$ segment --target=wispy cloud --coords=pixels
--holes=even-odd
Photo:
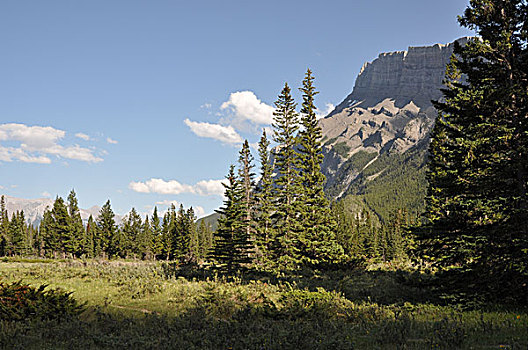
[[[10,162],[16,160],[31,163],[35,163],[48,164],[52,162],[48,155],[53,155],[64,158],[90,162],[101,162],[103,159],[95,155],[93,149],[80,147],[79,145],[67,146],[60,145],[58,142],[66,136],[66,132],[49,126],[45,127],[39,126],[29,126],[22,124],[11,123],[9,124],[0,124],[0,141],[20,143],[11,147],[0,144],[0,161]]]
[[[49,192],[45,191],[41,193],[41,196],[48,198],[52,197],[51,196],[51,194]]]
[[[195,122],[185,118],[184,122],[191,130],[195,134],[200,137],[211,138],[229,144],[239,144],[243,142],[242,138],[235,130],[232,126],[223,126],[218,124],[214,124],[203,122]]]
[[[162,179],[152,178],[143,182],[129,182],[129,188],[134,191],[141,193],[175,194],[187,193],[196,194],[203,196],[217,195],[222,196],[224,192],[224,188],[222,184],[224,180],[203,180],[193,185],[183,184],[175,180],[166,181]]]
[[[77,133],[74,135],[78,138],[82,139],[86,141],[89,141],[91,139],[89,135],[82,133]]]
[[[106,141],[108,142],[106,143],[113,144],[118,144],[118,141],[111,139],[113,138],[107,137]]]

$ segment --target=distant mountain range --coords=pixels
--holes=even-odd
[[[26,199],[18,198],[4,195],[6,203],[6,208],[10,218],[13,213],[23,210],[26,221],[35,226],[39,224],[43,217],[44,212],[47,208],[51,209],[53,206],[54,200],[50,198]],[[100,212],[101,207],[97,206],[92,206],[91,208],[85,209],[80,209],[81,215],[84,223],[86,224],[90,215],[92,215],[95,220]],[[116,221],[120,222],[121,218],[116,215]]]

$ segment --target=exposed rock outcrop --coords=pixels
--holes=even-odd
[[[405,159],[407,154],[424,158],[430,132],[437,114],[430,101],[440,99],[445,70],[453,51],[454,43],[444,45],[440,44],[422,47],[409,47],[407,51],[402,51],[380,54],[378,58],[364,65],[357,78],[352,92],[326,117],[319,121],[323,133],[325,159],[323,165],[323,170],[327,178],[326,191],[333,197],[338,198],[346,194],[358,194],[368,186],[368,182],[390,174],[391,158]],[[468,37],[457,40],[462,45],[468,42]],[[417,147],[421,148],[421,152],[415,153]],[[423,164],[422,160],[412,164]]]

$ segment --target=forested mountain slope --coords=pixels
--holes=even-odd
[[[346,198],[353,211],[365,208],[376,214],[381,221],[386,221],[395,210],[404,209],[415,216],[421,212],[426,189],[425,164],[429,135],[437,114],[430,101],[442,98],[441,90],[446,66],[453,52],[454,42],[446,45],[437,44],[433,46],[411,47],[406,51],[383,53],[375,60],[364,65],[357,77],[353,91],[327,116],[319,121],[323,132],[324,154],[323,172],[327,178],[325,190],[330,198],[341,199]],[[460,38],[459,43],[464,44],[468,38]]]

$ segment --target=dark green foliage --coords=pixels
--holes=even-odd
[[[324,186],[325,178],[321,171],[321,165],[323,158],[321,140],[321,129],[318,124],[315,112],[314,98],[317,93],[313,84],[314,79],[310,70],[307,70],[301,90],[303,94],[303,102],[301,110],[301,124],[302,128],[298,136],[299,142],[298,161],[300,188],[297,209],[302,229],[297,234],[295,245],[301,264],[308,265],[326,264],[338,261],[343,258],[343,249],[337,242],[335,238],[336,223],[330,213],[330,207],[324,193]]]
[[[241,184],[241,188],[243,192],[242,201],[245,215],[243,224],[245,228],[247,237],[250,239],[254,240],[254,228],[255,222],[254,220],[255,216],[254,212],[255,204],[255,183],[254,179],[255,175],[253,171],[254,166],[249,144],[247,140],[245,140],[239,153],[239,172],[238,176]]]
[[[71,240],[69,243],[71,253],[77,257],[86,254],[86,250],[87,240],[79,209],[75,191],[74,192],[73,188],[68,196],[68,211],[70,222],[70,234]]]
[[[65,320],[79,315],[83,308],[69,293],[54,289],[50,289],[46,290],[47,285],[42,285],[37,288],[24,284],[20,282],[8,283],[0,282],[0,320],[5,322],[14,321],[27,321],[33,319],[48,320],[52,320],[56,319]]]
[[[276,208],[274,218],[276,231],[272,241],[273,259],[281,264],[294,266],[299,263],[295,248],[296,233],[300,231],[302,226],[297,215],[297,202],[300,191],[299,174],[298,176],[299,159],[295,148],[297,144],[296,133],[299,127],[298,114],[295,110],[296,106],[287,82],[275,103],[274,120],[273,126],[275,130],[273,138],[279,145],[274,151],[275,161],[274,166],[277,176],[274,180],[275,197],[274,201]]]
[[[139,240],[143,230],[144,229],[142,221],[140,216],[133,207],[123,220],[123,227],[117,231],[117,235],[115,239],[115,250],[114,254],[122,258],[126,258],[137,257],[141,255],[140,253]]]
[[[118,242],[118,228],[115,222],[115,215],[111,207],[110,200],[108,200],[103,206],[100,211],[97,220],[97,235],[99,239],[99,249],[103,257],[107,257],[109,258],[113,257],[118,256],[119,251]]]
[[[351,148],[345,143],[347,142],[339,142],[333,146],[333,150],[339,155],[344,158],[348,157],[348,153],[349,153]]]
[[[260,173],[261,177],[256,190],[256,231],[256,241],[258,260],[265,260],[270,255],[270,242],[272,237],[274,237],[273,228],[272,215],[275,210],[273,202],[273,191],[272,166],[269,157],[269,147],[270,143],[264,129],[259,144]]]
[[[8,232],[9,220],[7,211],[6,206],[5,197],[2,195],[0,199],[0,256],[4,256],[8,254],[8,249],[9,239]]]
[[[464,26],[476,30],[481,38],[472,40],[463,47],[456,45],[453,58],[448,68],[444,93],[445,102],[434,103],[440,114],[431,136],[429,169],[427,175],[429,182],[425,223],[418,231],[422,256],[433,261],[439,267],[456,269],[446,273],[442,285],[450,284],[451,292],[460,288],[462,294],[508,298],[527,304],[528,256],[528,161],[528,94],[528,43],[527,22],[528,4],[524,1],[511,1],[473,0],[459,21]]]
[[[220,215],[219,224],[214,236],[214,245],[210,257],[218,264],[219,268],[224,269],[230,272],[240,269],[243,264],[250,262],[249,253],[251,249],[251,245],[246,231],[245,220],[246,215],[243,200],[244,193],[240,182],[235,175],[234,165],[232,165],[226,178],[228,184],[223,184],[225,188],[225,195],[224,205],[217,211]]]

